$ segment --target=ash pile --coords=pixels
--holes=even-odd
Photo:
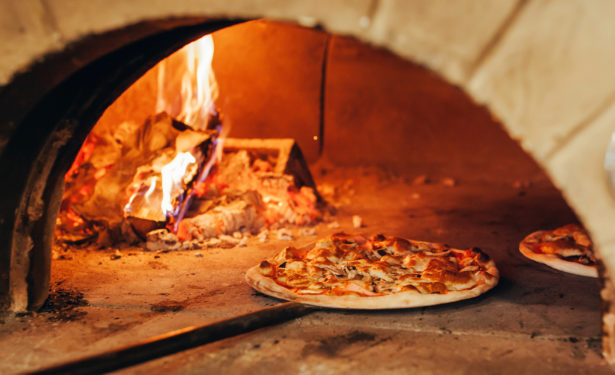
[[[321,220],[325,203],[319,196],[306,162],[296,142],[291,139],[237,139],[220,137],[221,125],[217,118],[204,130],[193,129],[164,113],[148,118],[144,123],[126,122],[115,128],[94,129],[87,138],[65,178],[65,190],[56,227],[56,242],[66,245],[105,247],[137,244],[148,250],[183,250],[222,247],[245,246],[248,238],[254,236],[264,242],[274,229],[280,239],[291,234],[284,227],[290,225],[307,226],[299,232],[309,234],[312,225]]]

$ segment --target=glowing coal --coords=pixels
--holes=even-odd
[[[156,66],[158,81],[157,114],[140,123],[128,120],[118,125],[95,126],[66,176],[66,188],[58,223],[58,238],[65,241],[88,240],[103,230],[112,243],[131,238],[145,239],[147,249],[172,249],[187,248],[203,248],[219,242],[231,246],[245,244],[245,236],[287,224],[299,225],[312,224],[320,218],[317,193],[308,168],[296,143],[290,139],[250,140],[226,139],[228,125],[224,130],[214,104],[217,96],[217,86],[211,66],[213,54],[213,40],[208,35],[186,46]]]

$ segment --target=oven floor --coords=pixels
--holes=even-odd
[[[127,374],[184,373],[268,374],[272,373],[432,373],[519,374],[611,373],[600,353],[600,304],[598,283],[595,279],[565,274],[525,259],[517,251],[517,243],[529,232],[561,225],[577,220],[558,193],[540,172],[526,178],[531,187],[517,188],[514,181],[458,178],[456,186],[445,186],[437,176],[429,184],[412,184],[412,178],[401,178],[374,171],[353,169],[318,176],[321,186],[342,186],[334,201],[342,205],[334,218],[341,225],[338,230],[323,222],[316,227],[318,237],[340,230],[352,231],[351,216],[358,213],[367,225],[358,231],[370,234],[383,233],[446,243],[459,248],[478,246],[493,256],[502,274],[500,285],[485,295],[468,301],[418,309],[370,312],[322,310],[290,322],[166,357],[120,371]],[[290,243],[273,239],[263,245],[253,238],[245,248],[213,249],[159,253],[136,249],[106,250],[70,250],[52,263],[52,290],[59,303],[49,311],[8,318],[0,326],[0,374],[29,371],[106,350],[187,326],[202,324],[280,303],[254,292],[242,281],[245,270]],[[314,241],[315,236],[298,236],[295,245],[301,246]]]

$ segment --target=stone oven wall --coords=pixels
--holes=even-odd
[[[510,134],[541,164],[591,233],[603,263],[604,301],[614,300],[610,275],[615,272],[615,200],[609,189],[603,166],[603,160],[609,138],[615,127],[615,76],[613,55],[615,3],[606,0],[574,1],[507,0],[487,3],[479,0],[445,1],[365,0],[360,1],[328,0],[304,1],[210,1],[156,2],[141,0],[129,1],[25,0],[0,3],[3,42],[0,46],[0,85],[8,85],[18,73],[26,71],[51,53],[63,51],[73,43],[95,34],[110,32],[146,21],[187,17],[215,19],[243,19],[266,18],[296,23],[354,37],[389,49],[402,56],[425,65],[464,89],[478,102],[487,105],[501,120]],[[607,304],[604,316],[606,332],[604,348],[610,358],[615,317]],[[13,123],[1,123],[3,129],[12,128]]]

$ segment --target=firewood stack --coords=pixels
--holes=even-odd
[[[186,185],[192,183],[198,171],[198,165],[210,157],[213,151],[213,142],[217,136],[217,132],[212,130],[195,131],[164,113],[149,118],[142,124],[127,121],[114,128],[94,129],[86,140],[73,165],[65,177],[65,189],[58,222],[58,239],[71,242],[85,241],[97,236],[104,230],[112,242],[117,242],[121,239],[134,238],[132,221],[139,234],[142,227],[149,227],[153,228],[163,226],[167,219],[161,210],[162,186],[159,175],[162,167],[172,161],[179,152],[191,152],[197,159],[188,169],[182,181]],[[179,200],[182,192],[175,192],[174,200]]]
[[[97,129],[90,134],[65,179],[66,186],[59,218],[57,238],[65,242],[91,242],[97,239],[99,245],[106,246],[116,243],[145,241],[148,249],[176,249],[184,242],[183,248],[203,248],[207,239],[230,235],[240,238],[239,233],[256,234],[267,228],[276,228],[286,224],[304,225],[313,223],[320,218],[319,197],[307,165],[297,144],[291,139],[219,139],[217,130],[197,131],[174,119],[165,112],[148,119],[140,125],[128,121],[113,129]],[[175,175],[175,181],[167,179],[163,182],[165,173]],[[224,151],[216,150],[216,145],[223,145]]]

